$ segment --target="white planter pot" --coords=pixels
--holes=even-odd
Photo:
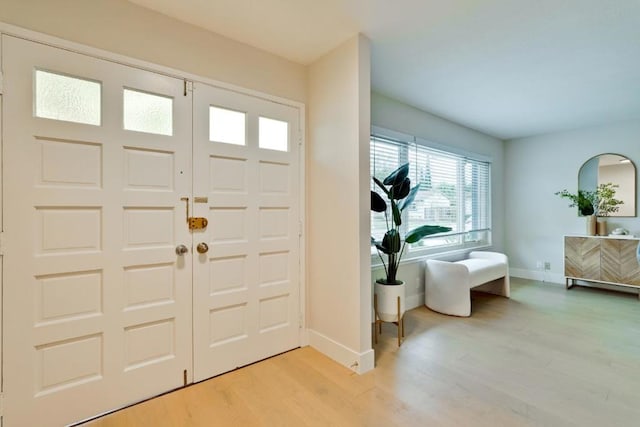
[[[375,284],[374,291],[377,298],[377,313],[380,320],[387,322],[398,322],[398,317],[397,298],[400,297],[400,317],[401,319],[405,311],[405,285],[403,281],[400,285],[388,285],[376,282]]]

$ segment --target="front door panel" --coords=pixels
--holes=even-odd
[[[209,246],[208,252],[194,257],[194,379],[198,381],[299,346],[299,144],[298,109],[198,83],[194,89],[194,195],[203,202],[193,204],[196,215],[208,218],[208,228],[194,233],[194,243],[203,242]]]
[[[178,257],[174,248],[178,243],[191,244],[180,197],[191,192],[191,98],[183,93],[183,81],[11,37],[2,36],[5,87],[3,151],[4,233],[6,251],[4,255],[4,426],[68,424],[184,385],[184,370],[191,372],[191,253]]]

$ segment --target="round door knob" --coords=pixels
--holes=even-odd
[[[188,248],[184,245],[178,245],[175,250],[176,254],[180,256],[181,256],[188,252]]]
[[[196,249],[198,253],[203,254],[207,252],[209,248],[207,244],[203,242],[202,242],[198,244]]]

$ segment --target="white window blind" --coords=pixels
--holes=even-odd
[[[412,187],[420,183],[420,189],[412,206],[406,209],[403,214],[402,236],[412,229],[425,224],[447,226],[452,228],[451,232],[441,235],[428,237],[411,246],[410,251],[435,252],[490,245],[490,163],[485,161],[429,147],[415,141],[401,141],[374,135],[371,139],[371,175],[383,180],[388,174],[404,163],[410,163],[409,174]],[[384,214],[372,212],[372,236],[379,241],[387,230]],[[384,195],[373,183],[371,189]]]

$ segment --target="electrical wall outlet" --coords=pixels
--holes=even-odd
[[[547,271],[551,269],[550,264],[550,262],[549,261],[545,261],[544,264],[544,270]]]

